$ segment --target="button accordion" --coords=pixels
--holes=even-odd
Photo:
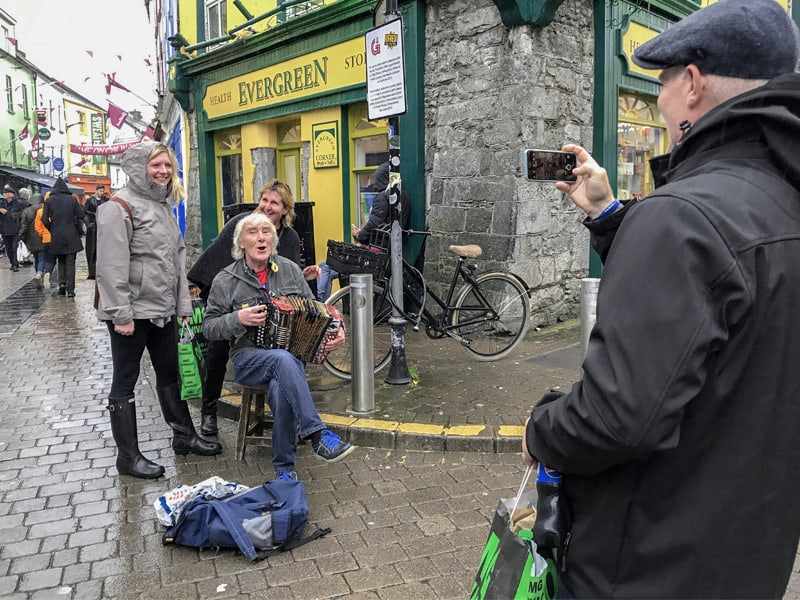
[[[325,359],[324,343],[336,337],[342,322],[341,316],[335,308],[318,301],[295,296],[284,296],[264,299],[267,309],[265,324],[259,327],[248,328],[248,337],[258,348],[269,349],[285,349],[302,361],[320,365]]]

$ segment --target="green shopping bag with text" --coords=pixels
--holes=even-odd
[[[204,357],[199,345],[199,340],[192,332],[191,328],[186,325],[181,325],[178,346],[178,365],[181,384],[181,399],[185,401],[191,399],[200,399],[203,395],[203,381]]]
[[[532,491],[523,492],[533,468],[528,468],[517,496],[510,499],[501,499],[496,510],[489,535],[481,557],[479,568],[470,596],[471,600],[497,599],[508,600],[555,600],[557,592],[557,569],[553,560],[542,557],[532,539],[532,528],[535,515],[536,493]]]

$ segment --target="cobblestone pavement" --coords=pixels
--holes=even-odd
[[[79,270],[77,297],[73,300],[33,291],[42,306],[0,335],[0,462],[0,598],[137,599],[228,598],[259,599],[362,598],[366,599],[467,598],[498,498],[513,496],[523,471],[518,453],[427,451],[362,446],[344,461],[331,466],[312,459],[308,447],[300,447],[297,471],[308,492],[312,523],[333,528],[332,533],[301,548],[252,564],[232,549],[217,552],[162,545],[163,528],[157,521],[151,504],[161,494],[179,483],[192,484],[212,475],[253,486],[273,477],[269,448],[248,447],[244,461],[233,460],[234,421],[222,420],[219,438],[225,450],[217,457],[176,457],[170,448],[171,433],[159,414],[150,369],[145,365],[137,388],[140,440],[144,453],[166,467],[166,477],[148,482],[116,474],[115,450],[104,405],[111,374],[107,332],[90,310],[93,287]],[[493,382],[496,396],[527,383],[558,349],[525,363],[517,379]],[[0,269],[0,305],[16,292],[29,293],[30,269],[14,273]],[[451,401],[447,394],[423,387],[393,389],[406,396],[423,391],[447,414]],[[498,411],[516,425],[518,406],[507,406]],[[785,598],[800,598],[800,585],[795,575]],[[470,418],[494,425],[494,420],[477,410]],[[485,373],[474,378],[476,386],[486,384]],[[428,365],[418,362],[423,384]],[[477,362],[468,366],[481,372]]]

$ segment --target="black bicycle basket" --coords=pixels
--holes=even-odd
[[[376,248],[369,248],[332,240],[328,240],[327,244],[328,248],[326,262],[330,268],[342,274],[372,274],[375,279],[384,277],[389,264],[389,254],[384,250]]]

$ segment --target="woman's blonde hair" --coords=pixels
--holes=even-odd
[[[260,202],[261,197],[265,192],[272,191],[277,192],[281,197],[284,207],[288,209],[287,213],[281,217],[281,225],[287,227],[291,227],[296,215],[294,208],[295,202],[291,190],[287,184],[277,179],[271,179],[258,191],[258,201]]]
[[[277,255],[278,237],[277,232],[275,227],[271,220],[264,214],[260,212],[253,212],[241,219],[236,225],[233,236],[234,241],[231,251],[232,257],[236,260],[244,258],[244,252],[241,246],[242,231],[245,225],[255,225],[260,226],[268,223],[272,236],[272,245],[271,256]]]
[[[146,165],[157,156],[165,152],[168,154],[172,166],[171,191],[171,198],[176,205],[180,202],[180,200],[185,194],[185,190],[178,176],[178,172],[177,159],[173,151],[169,146],[159,143],[154,145],[147,158]]]

